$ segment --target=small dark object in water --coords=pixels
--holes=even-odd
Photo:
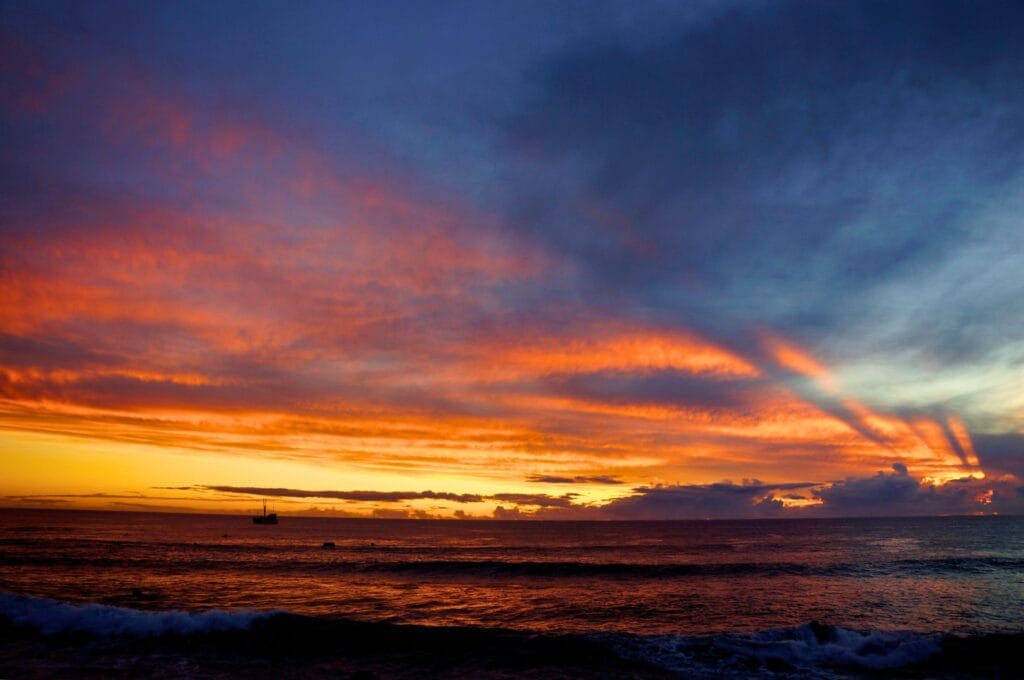
[[[130,594],[130,600],[138,602],[149,602],[159,600],[161,596],[160,596],[159,592],[148,592],[141,588],[136,587],[131,589]]]
[[[335,542],[331,541],[326,541],[322,543],[322,548],[327,549],[333,549],[336,547]]]

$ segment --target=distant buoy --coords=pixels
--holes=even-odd
[[[322,543],[322,548],[327,549],[333,549],[336,547],[335,542],[331,541],[326,541]]]

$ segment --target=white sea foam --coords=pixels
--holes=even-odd
[[[617,646],[624,655],[646,661],[673,671],[699,675],[703,673],[724,674],[740,670],[749,675],[759,667],[768,675],[774,675],[773,670],[785,669],[806,677],[835,677],[832,671],[843,669],[874,671],[892,670],[923,662],[941,651],[941,636],[909,632],[873,631],[859,631],[836,627],[818,627],[809,624],[798,627],[766,630],[752,633],[699,636],[662,635],[633,637]]]
[[[53,600],[6,594],[0,594],[0,613],[17,626],[30,626],[45,635],[72,632],[85,632],[103,636],[153,637],[168,634],[186,635],[206,632],[248,629],[254,621],[273,614],[266,612],[210,610],[201,612],[167,611],[147,611],[96,604],[72,604]]]
[[[863,632],[837,627],[830,627],[826,636],[819,638],[809,624],[795,628],[778,631],[766,631],[729,639],[730,644],[738,653],[748,653],[763,658],[774,658],[798,665],[806,663],[812,665],[847,666],[875,670],[898,668],[923,661],[941,650],[940,636],[906,632],[872,631]]]

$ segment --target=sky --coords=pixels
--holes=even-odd
[[[0,506],[245,513],[268,498],[280,513],[391,517],[622,519],[1024,513],[1024,49],[1024,6],[1010,2],[520,2],[2,2],[0,11]]]

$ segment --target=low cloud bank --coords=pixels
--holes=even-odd
[[[306,490],[283,488],[241,487],[222,485],[197,486],[196,489],[230,493],[274,497],[305,498],[317,498],[354,501],[377,502],[395,502],[420,499],[442,500],[459,503],[471,503],[484,501],[487,497],[476,494],[459,494],[446,492],[422,491],[418,492],[400,491],[376,491],[354,490],[350,491],[330,490]]]
[[[752,480],[739,484],[728,482],[703,485],[682,485],[638,487],[633,495],[615,500],[603,506],[558,508],[542,508],[530,516],[538,518],[565,519],[656,520],[689,519],[728,519],[780,517],[843,517],[953,515],[984,513],[1024,514],[1024,485],[1013,475],[993,479],[966,477],[938,485],[912,475],[905,465],[896,462],[889,472],[881,471],[871,477],[853,477],[824,484],[801,482],[774,485]]]
[[[892,466],[892,473],[880,472],[871,477],[846,479],[812,490],[813,496],[821,501],[823,510],[827,515],[872,516],[936,515],[984,513],[1017,514],[1024,513],[1024,488],[1019,479],[1009,476],[992,479],[967,477],[938,485],[926,482],[912,476],[905,465],[897,463]]]
[[[427,491],[377,491],[355,490],[308,490],[284,488],[256,487],[243,487],[223,485],[200,485],[192,488],[201,491],[211,491],[267,497],[312,498],[367,502],[382,502],[386,503],[425,499],[463,503],[478,503],[492,500],[520,505],[542,507],[570,507],[575,494],[556,496],[545,494],[515,493],[502,493],[490,495]],[[380,510],[374,516],[383,516],[394,511]]]
[[[533,513],[510,516],[507,510],[500,508],[495,512],[495,518],[580,519],[605,520],[679,520],[769,517],[784,516],[788,511],[781,498],[785,492],[815,487],[815,482],[800,482],[777,484],[767,484],[755,479],[740,483],[724,482],[701,485],[664,485],[636,487],[632,495],[616,499],[604,505],[557,507],[544,507]]]
[[[1024,514],[1024,484],[1013,474],[992,478],[965,477],[939,485],[914,476],[903,463],[894,463],[890,471],[881,471],[869,477],[852,477],[826,483],[804,481],[774,484],[753,480],[696,485],[663,485],[635,487],[632,494],[601,505],[580,503],[578,493],[558,495],[524,493],[472,494],[429,491],[364,491],[312,490],[214,485],[193,487],[197,490],[274,497],[330,499],[348,501],[390,503],[424,499],[463,504],[497,502],[492,516],[497,519],[649,520],[732,519],[784,517],[914,516],[988,513]],[[374,517],[434,517],[421,510],[382,508],[374,510]],[[464,511],[456,511],[456,517],[469,517]]]

